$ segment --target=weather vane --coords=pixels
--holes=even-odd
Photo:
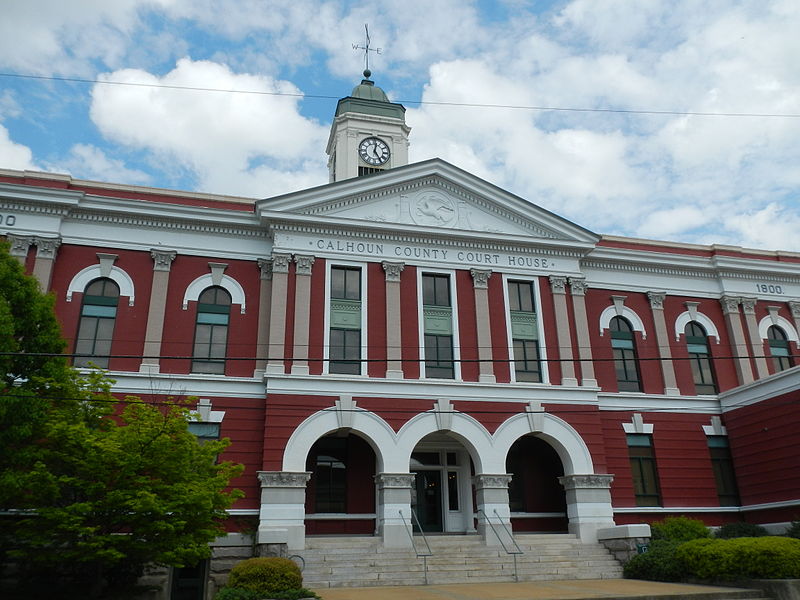
[[[365,38],[366,40],[365,45],[361,46],[357,44],[353,44],[352,46],[354,50],[363,50],[365,55],[365,69],[364,74],[368,79],[371,74],[369,67],[369,52],[371,51],[377,54],[381,54],[381,48],[370,48],[370,40],[368,28],[368,24],[365,24]]]

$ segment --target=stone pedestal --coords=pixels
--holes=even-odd
[[[299,550],[304,548],[305,536],[305,499],[306,485],[311,476],[309,472],[262,472],[257,473],[262,489],[261,495],[260,520],[256,543],[274,546],[285,544],[289,550]]]
[[[610,492],[610,487],[614,475],[604,474],[576,474],[560,477],[559,481],[565,489],[566,495],[567,511],[569,522],[569,532],[577,535],[583,542],[590,543],[597,542],[597,530],[609,528],[614,526],[613,515]]]
[[[411,490],[414,483],[414,473],[380,473],[375,476],[378,493],[377,522],[377,532],[382,538],[383,546],[387,548],[412,548],[412,542],[408,532],[411,528]]]
[[[513,542],[510,534],[511,530],[508,488],[512,475],[508,474],[476,474],[473,479],[475,485],[478,520],[478,532],[483,538],[487,546],[499,546],[503,544],[509,549],[513,547]],[[486,522],[487,517],[492,524]],[[501,522],[505,524],[504,528]]]

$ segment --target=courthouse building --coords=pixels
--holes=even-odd
[[[339,533],[377,536],[385,547],[409,547],[413,510],[423,531],[483,535],[486,516],[510,523],[514,532],[571,532],[590,543],[600,530],[683,514],[715,524],[741,520],[779,528],[800,516],[799,404],[800,254],[625,238],[596,233],[471,174],[438,158],[408,165],[409,134],[402,105],[393,103],[367,78],[337,104],[328,144],[330,183],[264,200],[83,181],[52,173],[0,171],[0,230],[21,262],[56,299],[56,309],[76,365],[107,368],[120,394],[197,397],[202,423],[193,425],[200,435],[232,439],[224,458],[246,465],[235,485],[247,494],[231,510],[231,532],[245,519],[257,530],[258,542],[303,549],[308,536]]]

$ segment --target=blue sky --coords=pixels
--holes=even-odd
[[[383,52],[370,58],[374,79],[394,100],[407,103],[412,162],[438,156],[596,232],[677,241],[800,251],[800,116],[723,116],[719,113],[800,115],[800,5],[796,0],[752,1],[615,0],[527,1],[414,0],[373,2],[286,0],[7,0],[0,31],[0,168],[62,172],[77,178],[256,197],[266,197],[327,182],[325,143],[337,98],[348,95],[361,76],[364,56],[351,47],[364,42],[364,23],[369,23],[372,44]],[[709,113],[713,116],[493,108],[488,105]],[[55,80],[51,77],[146,84],[130,86]],[[171,89],[164,86],[234,90],[238,93]]]

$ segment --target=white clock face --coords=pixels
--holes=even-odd
[[[361,141],[359,145],[359,154],[362,160],[369,165],[376,166],[385,164],[388,160],[390,156],[390,150],[388,145],[382,140],[376,137],[369,137]]]

